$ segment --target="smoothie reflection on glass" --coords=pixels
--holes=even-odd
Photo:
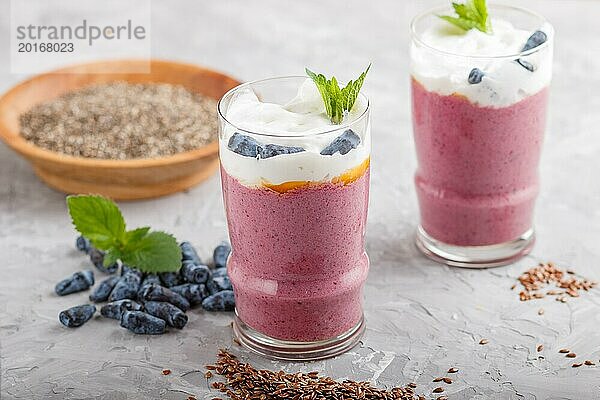
[[[353,106],[337,124],[332,123],[319,90],[313,81],[305,77],[282,77],[242,84],[227,93],[219,103],[221,176],[224,202],[232,248],[227,267],[236,295],[236,314],[234,332],[242,344],[264,355],[284,359],[319,359],[339,354],[355,345],[363,334],[362,288],[367,276],[369,261],[364,248],[364,240],[369,192],[370,134],[369,104],[366,97],[359,94]]]
[[[411,61],[413,129],[418,161],[415,182],[420,209],[421,219],[417,234],[417,246],[429,257],[449,265],[472,267],[487,267],[507,264],[527,254],[532,248],[535,238],[532,221],[535,200],[539,190],[538,167],[545,126],[548,91],[552,73],[553,27],[537,14],[522,9],[505,6],[490,6],[488,19],[477,28],[467,30],[439,17],[453,14],[451,7],[432,10],[414,18],[412,25]],[[467,0],[467,6],[477,4],[485,8],[485,1]]]

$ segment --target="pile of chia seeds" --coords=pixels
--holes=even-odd
[[[93,247],[87,239],[81,236],[76,240],[76,245],[79,250],[89,255],[91,261],[99,272],[111,275],[95,286],[89,298],[92,303],[100,303],[109,302],[101,307],[100,312],[103,317],[119,320],[121,326],[137,334],[164,334],[168,327],[181,329],[188,323],[187,310],[200,305],[205,311],[232,311],[235,306],[233,289],[226,270],[226,264],[231,248],[227,242],[222,242],[213,250],[213,261],[210,266],[203,263],[192,245],[188,242],[182,242],[180,246],[182,251],[182,264],[179,271],[155,274],[145,274],[135,268],[116,264],[107,267],[103,265],[104,253]],[[86,290],[93,286],[95,282],[93,270],[83,270],[75,273],[57,283],[55,290],[57,295],[62,296]],[[63,325],[72,328],[81,326],[91,319],[97,311],[95,304],[83,304],[61,311],[58,319]]]
[[[27,140],[42,148],[67,155],[90,158],[119,160],[162,157],[200,148],[215,140],[217,136],[216,100],[189,91],[181,86],[161,83],[141,84],[131,84],[124,81],[90,86],[70,92],[51,101],[39,104],[20,116],[21,135]]]

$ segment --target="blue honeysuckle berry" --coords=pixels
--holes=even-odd
[[[81,326],[93,317],[93,316],[96,311],[96,307],[93,305],[87,304],[77,306],[64,310],[59,313],[59,320],[64,326],[69,327],[77,327]]]
[[[529,37],[526,43],[522,49],[523,52],[530,50],[539,46],[547,41],[547,36],[543,31],[537,30]]]
[[[90,260],[95,267],[100,271],[107,274],[114,274],[118,269],[118,263],[116,262],[109,266],[108,267],[104,266],[104,261],[105,253],[102,251],[91,246],[88,253],[90,257]]]
[[[134,333],[139,334],[159,335],[165,332],[166,325],[165,321],[142,311],[125,311],[122,316],[120,321],[120,325]]]
[[[346,131],[336,138],[326,147],[319,153],[322,155],[332,155],[338,152],[343,155],[347,154],[350,150],[357,148],[361,141],[360,137],[350,129],[346,130]]]
[[[470,73],[468,77],[468,82],[471,84],[477,84],[481,83],[482,80],[485,75],[485,73],[479,69],[477,68],[473,68]]]
[[[252,137],[242,134],[235,132],[230,138],[228,142],[228,148],[234,152],[243,156],[256,158],[262,150],[262,145]]]
[[[95,302],[102,302],[107,301],[110,294],[114,288],[117,283],[121,278],[117,276],[112,276],[100,282],[98,286],[92,292],[89,297],[90,301]]]
[[[141,281],[140,274],[133,272],[128,272],[121,276],[107,299],[111,302],[124,299],[136,299],[138,296],[138,292],[140,287]]]
[[[213,277],[211,277],[206,283],[205,285],[209,295],[213,295],[219,292],[221,290],[220,289],[219,285],[215,282]]]
[[[187,283],[169,288],[174,292],[179,294],[185,298],[189,302],[191,306],[200,305],[204,299],[209,296],[209,292],[204,284],[199,284]]]
[[[179,285],[183,283],[183,279],[179,273],[175,272],[166,272],[164,273],[159,273],[159,276],[163,286],[168,288],[174,286]]]
[[[159,285],[152,284],[144,288],[144,289],[141,293],[141,299],[145,302],[150,301],[154,301],[167,302],[174,305],[184,311],[187,311],[190,307],[190,303],[186,298],[179,294],[169,289]]]
[[[181,244],[180,242],[180,247],[182,255],[182,262],[189,261],[197,265],[203,264],[195,249],[191,243],[189,242],[182,242]]]
[[[129,265],[123,264],[121,268],[121,276],[123,276],[127,274],[135,274],[139,276],[139,277],[141,281],[144,276],[143,272],[136,268],[128,266]]]
[[[223,276],[225,277],[217,277],[213,278],[214,283],[216,284],[218,288],[217,292],[225,290],[233,290],[231,282],[228,276]]]
[[[210,311],[233,311],[235,307],[234,293],[230,290],[224,290],[212,295],[208,297],[202,302],[202,306],[205,310]]]
[[[290,154],[297,153],[305,151],[305,149],[301,147],[295,146],[286,146],[274,144],[267,144],[261,147],[258,154],[261,159],[265,159],[284,154]]]
[[[55,289],[55,293],[61,296],[82,291],[87,289],[94,284],[94,276],[92,270],[85,270],[83,271],[77,272],[69,277],[62,280],[56,284]]]
[[[77,237],[76,242],[76,247],[78,250],[88,254],[91,248],[91,245],[89,240],[83,236],[81,236],[81,235]]]
[[[204,283],[208,280],[211,275],[211,272],[208,266],[204,265],[198,265],[187,262],[184,262],[181,268],[181,274],[185,281],[189,283]]]
[[[174,327],[178,329],[182,329],[186,325],[188,321],[188,317],[182,310],[175,306],[169,303],[165,302],[147,301],[149,302],[144,303],[144,308],[147,313],[163,320],[170,326]]]
[[[107,318],[115,319],[120,320],[122,315],[125,311],[139,311],[143,309],[142,305],[133,300],[127,299],[123,299],[103,305],[100,310],[101,315]]]
[[[147,274],[142,282],[138,291],[139,296],[141,296],[141,292],[142,292],[144,288],[152,284],[162,285],[162,283],[158,275],[156,274]]]
[[[215,268],[221,268],[226,267],[228,257],[231,252],[231,245],[227,242],[223,241],[214,249],[213,254],[213,259]]]
[[[212,277],[214,278],[219,277],[228,276],[227,269],[224,267],[220,267],[222,268],[217,268],[213,270],[212,271]]]
[[[515,60],[519,65],[531,72],[534,72],[535,70],[535,69],[534,65],[527,61],[523,59],[519,59]]]

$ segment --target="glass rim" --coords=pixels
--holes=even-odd
[[[310,79],[309,77],[300,75],[288,75],[255,80],[243,83],[232,88],[225,93],[218,102],[217,107],[218,115],[224,122],[233,127],[238,131],[254,135],[265,137],[288,138],[303,138],[329,134],[338,131],[348,129],[352,126],[362,121],[369,114],[370,108],[370,102],[368,97],[360,92],[358,96],[362,97],[366,102],[366,106],[364,111],[360,115],[350,122],[340,124],[326,127],[324,130],[320,130],[306,134],[301,134],[293,135],[288,132],[274,133],[262,133],[242,128],[228,120],[223,111],[223,103],[225,99],[231,96],[236,92],[251,85],[256,84],[279,80],[300,78],[305,79]]]
[[[554,34],[554,27],[547,19],[540,14],[526,8],[501,4],[490,4],[488,8],[495,9],[501,9],[517,11],[539,19],[543,24],[547,24],[550,28],[550,32],[547,32],[549,40],[534,48],[516,53],[512,54],[492,55],[482,55],[458,53],[444,50],[431,45],[422,40],[416,30],[416,26],[420,20],[430,15],[436,16],[439,13],[448,10],[452,10],[451,6],[437,6],[424,11],[418,14],[411,20],[410,29],[411,39],[418,44],[434,52],[445,55],[459,57],[477,59],[512,59],[527,56],[543,50],[550,46],[553,40]]]

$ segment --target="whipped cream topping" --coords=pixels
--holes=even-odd
[[[221,163],[226,172],[248,186],[259,186],[264,183],[275,185],[293,181],[326,182],[363,163],[370,155],[370,123],[367,117],[357,121],[367,108],[368,102],[361,94],[341,125],[334,125],[327,116],[322,98],[316,86],[309,78],[300,85],[296,96],[285,104],[262,102],[250,86],[239,89],[234,95],[224,113],[226,118],[231,124],[225,124],[220,143],[220,157]],[[270,158],[248,157],[237,153],[228,148],[228,143],[232,135],[237,132],[253,138],[263,145],[270,144],[302,147],[305,151],[289,154],[281,154]],[[361,139],[359,146],[345,154],[321,155],[320,152],[347,129],[352,129]]]
[[[500,57],[520,54],[528,39],[534,32],[517,28],[507,21],[500,19],[492,19],[493,34],[487,34],[476,29],[472,29],[466,32],[440,19],[438,23],[423,32],[418,38],[431,49],[414,42],[411,46],[411,66],[412,76],[428,90],[444,95],[460,94],[466,97],[472,102],[481,106],[506,107],[540,91],[550,84],[552,73],[552,56],[553,27],[547,23],[538,28],[547,35],[548,44],[544,49],[522,57],[504,58]],[[468,77],[473,68],[478,68],[485,73],[481,83],[469,84]],[[534,68],[533,73],[518,63],[517,58],[531,64]],[[488,56],[493,58],[469,58],[469,56],[481,57]]]

